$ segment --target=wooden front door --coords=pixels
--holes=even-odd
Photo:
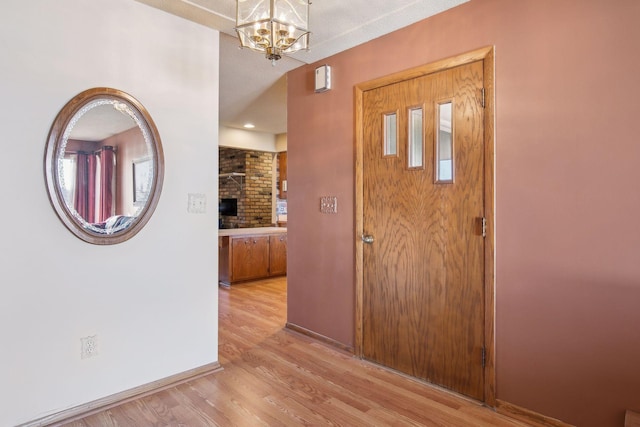
[[[480,400],[484,400],[485,317],[484,250],[485,211],[484,188],[483,61],[476,62],[372,89],[363,92],[362,131],[363,228],[362,354],[367,359]]]

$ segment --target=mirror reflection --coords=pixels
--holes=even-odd
[[[131,106],[117,100],[97,100],[78,113],[67,129],[59,157],[59,170],[61,191],[66,205],[79,219],[85,226],[98,233],[110,234],[127,228],[139,213],[148,197],[153,175],[153,166],[147,157],[149,152],[142,130],[134,120],[135,116]],[[134,188],[135,172],[138,176],[138,191]],[[132,167],[126,168],[129,163]],[[143,165],[145,170],[141,172]]]
[[[47,150],[46,172],[52,204],[67,227],[79,237],[92,243],[104,244],[121,242],[136,233],[146,220],[155,206],[161,183],[161,148],[155,127],[143,108],[130,96],[119,91],[106,89],[102,92],[96,88],[79,95],[62,110],[52,128]],[[86,93],[92,94],[84,101]]]

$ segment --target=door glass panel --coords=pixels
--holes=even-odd
[[[423,108],[413,108],[409,110],[409,129],[408,136],[409,134],[408,149],[408,164],[409,168],[419,168],[423,166]]]
[[[388,113],[384,114],[383,130],[384,138],[384,156],[393,156],[397,155],[397,115],[394,111],[394,113]]]
[[[449,183],[453,182],[454,175],[453,138],[452,115],[452,102],[438,104],[437,115],[438,132],[436,134],[436,183]]]

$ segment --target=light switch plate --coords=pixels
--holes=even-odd
[[[206,213],[206,198],[205,194],[199,193],[188,193],[188,205],[187,209],[188,213],[197,214],[202,214]]]
[[[320,204],[320,210],[322,213],[331,214],[336,214],[337,212],[337,197],[335,196],[323,196],[325,197],[321,197]]]

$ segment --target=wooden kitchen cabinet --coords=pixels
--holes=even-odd
[[[231,239],[232,251],[232,256],[231,260],[232,264],[233,280],[239,281],[265,277],[269,276],[269,236],[250,236],[246,237],[235,237]]]
[[[248,229],[241,230],[239,235],[234,235],[234,230],[225,231],[225,235],[220,235],[218,239],[219,261],[219,285],[227,287],[234,283],[265,278],[272,276],[286,275],[286,259],[287,241],[286,232],[279,231],[271,233],[261,232],[257,228],[254,234],[250,234]]]
[[[270,237],[270,276],[282,275],[286,275],[287,269],[287,234],[282,234],[280,235],[271,235]]]

